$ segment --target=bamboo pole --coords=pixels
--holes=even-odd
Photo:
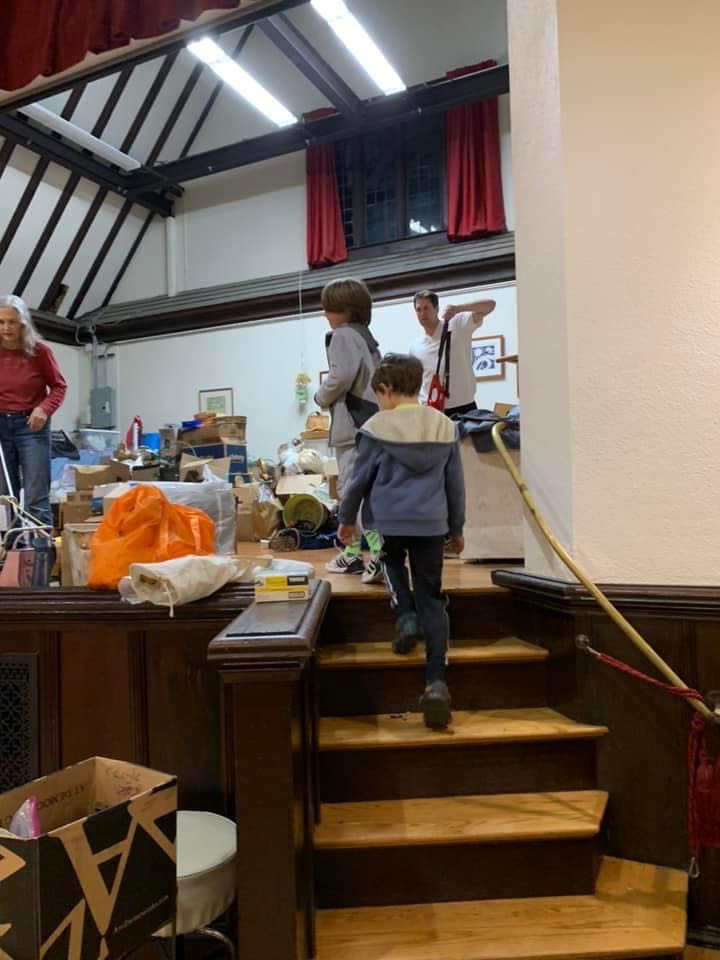
[[[687,689],[687,685],[647,642],[594,583],[559,542],[548,526],[528,489],[523,477],[512,460],[500,435],[506,425],[506,421],[499,421],[492,427],[491,435],[496,448],[503,460],[526,504],[535,522],[555,553],[592,595],[599,605],[664,677],[675,687]],[[707,720],[716,722],[718,718],[703,702],[694,698],[687,701]]]

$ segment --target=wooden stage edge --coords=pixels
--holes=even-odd
[[[325,569],[325,564],[338,554],[336,550],[305,550],[289,552],[269,552],[259,545],[247,542],[238,545],[238,554],[242,556],[273,556],[277,559],[291,559],[310,563],[314,566],[317,578],[330,582],[333,596],[377,598],[387,596],[384,584],[363,585],[360,575],[330,574]],[[523,565],[515,561],[497,561],[467,562],[454,558],[446,558],[444,566],[443,585],[449,595],[493,594],[505,593],[507,589],[491,583],[491,575],[495,569],[523,570]]]

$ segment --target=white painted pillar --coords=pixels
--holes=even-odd
[[[720,131],[715,101],[720,84],[720,3],[709,0],[508,0],[514,191],[517,247],[519,348],[522,386],[523,468],[530,488],[563,542],[595,578],[603,582],[687,584],[720,584],[720,429],[717,418],[720,371]],[[530,527],[526,537],[526,561],[529,572],[568,578]]]

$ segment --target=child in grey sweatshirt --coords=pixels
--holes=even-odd
[[[344,497],[346,484],[352,472],[356,454],[355,440],[357,429],[379,409],[371,384],[372,376],[380,360],[378,345],[369,330],[373,301],[366,285],[362,280],[347,278],[330,281],[322,290],[321,300],[331,331],[326,340],[329,371],[315,396],[315,402],[331,411],[330,445],[334,447],[338,466],[338,495]],[[367,564],[363,562],[360,533],[347,545],[345,550],[326,565],[328,572],[339,574],[360,574],[363,583],[383,582],[383,571],[380,559],[381,539],[375,529],[366,527],[364,532],[371,554]]]
[[[358,432],[356,461],[339,510],[339,540],[351,542],[361,504],[363,525],[379,530],[384,542],[382,558],[393,607],[399,613],[393,649],[398,654],[408,653],[423,635],[426,643],[426,686],[420,702],[427,727],[444,728],[450,721],[450,698],[445,679],[449,631],[446,597],[441,587],[445,543],[448,533],[455,551],[462,552],[465,500],[463,475],[456,426],[441,412],[417,403],[423,375],[422,363],[413,357],[389,353],[383,358],[371,381],[382,411],[370,418]],[[405,559],[409,556],[414,592],[410,588]]]

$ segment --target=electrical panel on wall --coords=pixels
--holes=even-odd
[[[91,427],[98,429],[113,429],[116,424],[116,414],[115,391],[110,387],[96,387],[90,390],[90,401]]]

